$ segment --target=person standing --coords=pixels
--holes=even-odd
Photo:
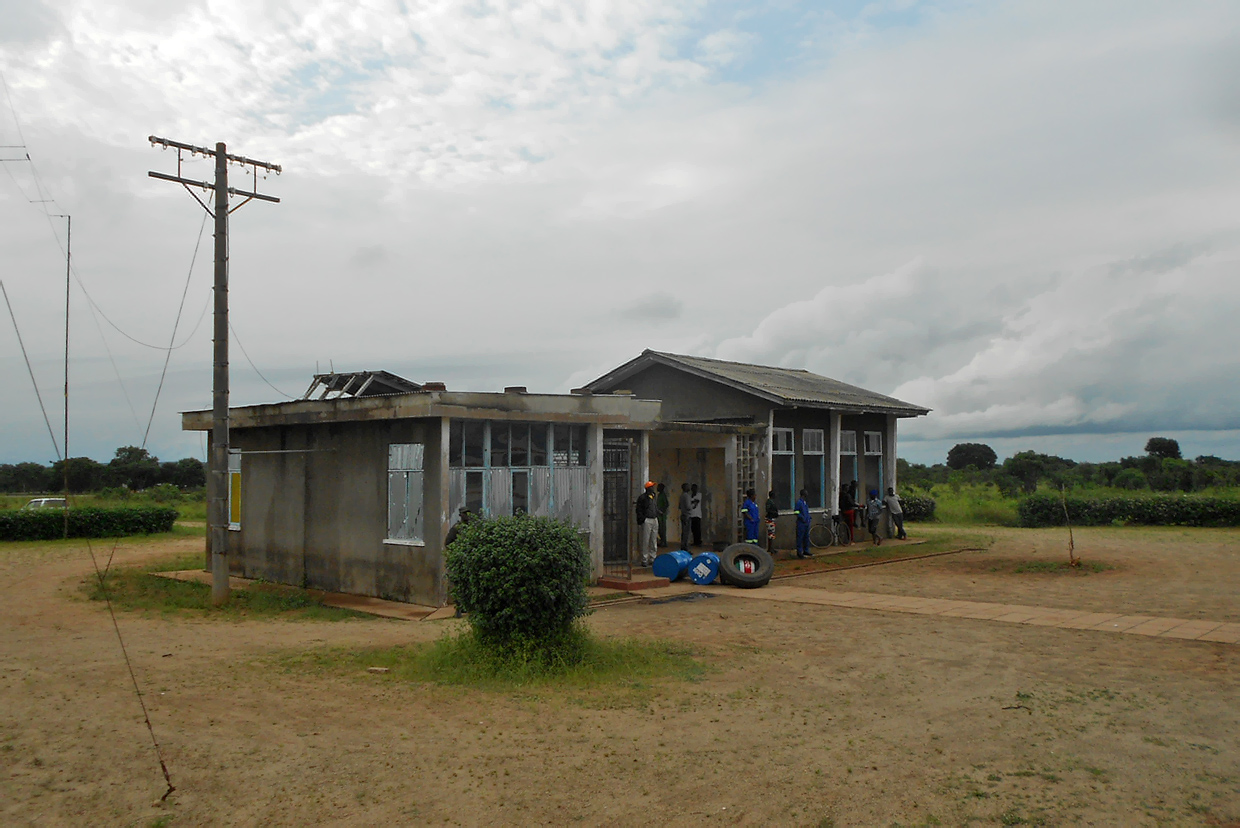
[[[856,528],[856,513],[857,505],[855,496],[856,490],[856,481],[853,481],[849,484],[841,488],[839,498],[839,508],[842,520],[846,522],[850,529]]]
[[[667,544],[667,517],[670,507],[670,501],[665,489],[665,484],[661,482],[656,486],[657,490],[656,503],[658,511],[658,545],[664,548]]]
[[[879,534],[879,526],[882,513],[884,506],[878,495],[878,490],[870,490],[869,495],[869,499],[866,506],[867,527],[872,537],[872,545],[881,545],[882,540]]]
[[[752,489],[747,489],[741,509],[744,533],[744,542],[757,544],[759,532],[759,509],[756,503],[756,492]]]
[[[657,553],[657,521],[658,513],[654,482],[647,482],[635,505],[635,510],[639,531],[639,546],[642,565],[649,567]]]
[[[796,516],[796,545],[798,558],[812,558],[809,547],[810,514],[807,499],[807,490],[802,489],[795,504]]]
[[[902,505],[900,499],[894,492],[893,488],[888,488],[884,503],[896,528],[896,538],[902,540],[907,540],[907,535],[904,527]]]
[[[772,489],[769,493],[764,506],[767,535],[767,552],[773,556],[776,554],[774,547],[779,510],[778,505],[775,499],[775,493]]]
[[[691,522],[694,545],[700,547],[702,543],[702,494],[699,492],[697,484],[692,484],[691,489]]]
[[[690,550],[692,498],[690,491],[690,485],[682,482],[682,491],[678,504],[680,519],[680,536],[681,548],[684,552]]]

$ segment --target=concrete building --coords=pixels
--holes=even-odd
[[[631,575],[635,537],[632,504],[648,478],[666,483],[672,503],[668,542],[679,542],[675,505],[681,482],[698,483],[702,495],[704,545],[736,541],[740,499],[745,488],[775,489],[782,507],[790,509],[796,489],[810,488],[816,510],[835,507],[840,480],[859,479],[863,486],[895,485],[895,421],[928,410],[808,373],[648,351],[571,395],[531,394],[516,386],[501,393],[450,392],[438,383],[417,384],[384,372],[318,375],[303,400],[231,409],[228,558],[234,575],[430,605],[447,602],[442,541],[463,506],[488,517],[523,512],[566,520],[581,530],[592,552],[596,577]],[[211,432],[211,411],[183,413],[183,429]],[[781,520],[779,545],[791,545],[791,517]]]
[[[594,393],[614,393],[620,389],[644,399],[660,399],[660,428],[650,435],[649,467],[651,479],[679,492],[681,481],[699,483],[710,518],[704,520],[704,541],[734,541],[740,501],[746,488],[756,489],[760,507],[771,490],[783,514],[777,522],[776,546],[784,548],[795,546],[795,519],[792,510],[798,491],[806,488],[811,512],[837,514],[840,486],[857,480],[859,493],[896,486],[897,420],[928,414],[928,409],[802,370],[748,364],[646,350],[641,355],[585,386]],[[688,440],[683,432],[667,430],[667,426],[684,430],[690,423],[732,432],[731,438]]]

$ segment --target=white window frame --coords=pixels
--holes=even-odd
[[[425,446],[420,443],[393,443],[389,445],[388,462],[388,496],[387,523],[385,543],[413,546],[425,546],[424,488],[424,466]],[[404,510],[400,528],[394,531],[393,484],[402,486],[404,494],[402,498]],[[416,503],[412,502],[411,495],[416,492]]]
[[[857,453],[857,432],[852,430],[842,430],[840,433],[840,455],[851,455],[855,456]]]
[[[866,456],[881,456],[883,452],[882,447],[883,432],[879,431],[866,431],[864,434],[864,452]]]

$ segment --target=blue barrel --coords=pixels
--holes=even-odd
[[[657,556],[654,560],[652,567],[652,571],[655,576],[666,578],[670,581],[676,581],[686,572],[693,556],[688,552],[683,550],[674,550]]]
[[[720,562],[719,556],[712,552],[703,552],[692,558],[688,566],[688,573],[691,580],[698,585],[708,585],[715,581],[718,574]]]

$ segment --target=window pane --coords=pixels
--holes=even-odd
[[[864,448],[867,455],[873,454],[877,455],[882,453],[882,432],[866,432],[864,436]]]
[[[588,465],[587,456],[587,444],[588,426],[572,426],[572,453],[575,459],[573,464],[579,466],[584,466]]]
[[[480,472],[470,472],[466,473],[465,490],[465,507],[476,514],[483,514],[483,488],[482,481],[484,475]]]
[[[773,429],[772,442],[773,452],[780,453],[788,453],[792,451],[792,429]]]
[[[547,450],[547,424],[530,424],[530,466],[544,466],[548,465]]]
[[[803,429],[803,452],[806,454],[819,454],[823,453],[824,447],[824,432],[820,429]]]
[[[529,472],[520,471],[512,474],[512,511],[513,515],[527,514],[529,510]]]
[[[511,425],[510,466],[521,467],[529,465],[529,424],[516,423]]]
[[[857,452],[857,435],[855,431],[842,431],[840,435],[841,454],[850,454],[855,455]]]
[[[463,453],[463,445],[464,423],[458,420],[455,420],[450,422],[450,466],[459,468],[464,466]]]
[[[807,491],[806,499],[810,508],[822,508],[823,504],[824,477],[823,472],[823,455],[808,455],[805,459],[805,476],[804,487]]]
[[[507,423],[499,422],[491,422],[491,467],[507,467],[509,460],[509,427]]]
[[[793,456],[785,454],[772,457],[772,488],[775,492],[775,499],[778,506],[781,510],[788,510],[792,509],[794,501],[792,494],[793,490]]]
[[[483,467],[483,444],[485,433],[485,423],[477,421],[465,421],[464,426],[464,460],[463,465],[467,467]]]
[[[554,463],[555,467],[566,467],[570,465],[571,447],[570,426],[558,424],[553,427],[553,443]]]

